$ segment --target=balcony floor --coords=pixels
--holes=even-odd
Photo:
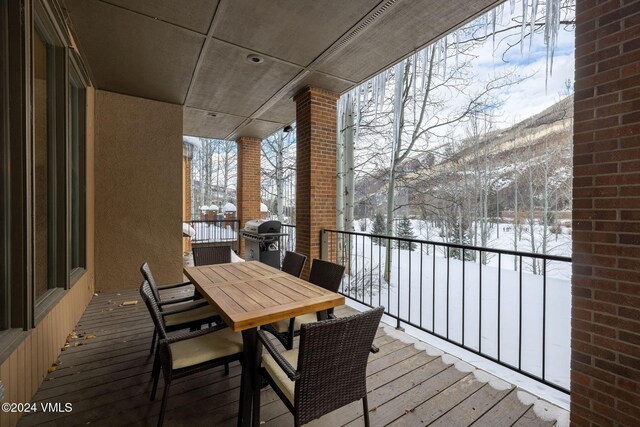
[[[73,403],[72,413],[28,413],[20,420],[19,427],[43,424],[65,426],[84,425],[156,425],[161,394],[155,402],[148,401],[152,360],[149,354],[152,326],[149,315],[136,289],[115,293],[104,293],[94,297],[75,330],[80,337],[70,339],[70,345],[59,357],[60,365],[47,377],[34,397],[34,402],[48,402]],[[499,380],[504,386],[495,389],[489,382],[480,381],[473,372],[462,372],[441,358],[418,349],[394,331],[391,335],[379,328],[375,342],[381,352],[369,356],[368,379],[370,418],[373,426],[394,425],[403,426],[428,425],[451,426],[546,426],[565,425],[567,412],[554,407],[550,410],[541,403],[525,405],[520,401],[521,391]],[[165,422],[165,426],[235,426],[238,409],[240,366],[234,362],[227,377],[220,368],[175,381],[172,387]],[[265,426],[288,426],[293,424],[293,418],[271,389],[262,390],[261,420]],[[356,402],[309,424],[321,426],[363,425],[360,402]],[[335,310],[338,316],[348,315],[353,309],[345,306]],[[139,300],[136,306],[120,306],[126,300]],[[552,413],[560,414],[561,421],[550,419]],[[546,411],[546,421],[535,415]]]

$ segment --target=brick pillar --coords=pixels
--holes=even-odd
[[[640,277],[640,1],[603,1],[586,0],[576,2],[576,73],[574,107],[573,255],[571,371],[571,424],[577,426],[602,425],[640,425]]]
[[[248,220],[260,218],[260,173],[261,141],[259,138],[247,137],[241,137],[236,141],[238,150],[237,161],[237,217],[241,229],[245,224]],[[238,255],[243,258],[245,250],[244,245],[244,240],[241,238]]]
[[[337,104],[338,94],[317,88],[306,88],[295,95],[297,130],[297,172],[296,195],[296,251],[309,256],[302,277],[308,277],[312,258],[320,258],[320,230],[324,228],[334,229],[336,222],[336,154]]]

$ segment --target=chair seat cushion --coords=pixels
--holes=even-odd
[[[300,330],[301,323],[302,324],[317,322],[317,317],[316,313],[310,313],[295,317],[295,321],[294,330],[296,331]],[[279,332],[284,333],[288,331],[290,320],[286,319],[287,320],[283,320],[270,324]]]
[[[194,338],[170,344],[172,356],[173,368],[178,369],[196,365],[201,363],[242,352],[243,348],[242,335],[233,331],[228,327],[221,330]]]
[[[262,364],[276,384],[292,404],[294,403],[295,382],[289,379],[285,372],[280,367],[275,360],[270,354],[267,353],[262,355]],[[298,348],[282,352],[281,355],[295,368],[297,368],[298,352]]]
[[[191,310],[179,313],[168,315],[164,317],[166,326],[169,327],[187,323],[194,322],[199,320],[203,320],[217,315],[217,314],[211,305],[206,305],[201,307],[195,308]]]

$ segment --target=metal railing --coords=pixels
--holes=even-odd
[[[286,251],[295,251],[296,233],[296,224],[284,224],[284,222],[281,226],[281,232],[288,234],[284,236],[280,236],[280,240],[279,247],[281,260],[283,259]]]
[[[323,258],[346,266],[341,294],[369,307],[385,306],[385,314],[396,320],[398,328],[409,326],[437,337],[563,392],[569,393],[570,333],[570,286],[571,258],[403,238],[333,230],[321,230],[321,253]]]
[[[222,243],[227,243],[236,251],[239,247],[239,221],[236,219],[228,219],[223,220],[192,220],[187,222],[195,230],[195,234],[191,239],[192,245],[200,245]]]

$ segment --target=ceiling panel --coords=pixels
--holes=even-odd
[[[295,83],[283,97],[272,105],[269,109],[257,116],[262,119],[287,124],[295,120],[295,104],[293,100],[293,96],[306,86],[318,87],[338,93],[341,93],[350,88],[352,84],[343,80],[339,79],[316,72],[307,72],[305,76]]]
[[[380,0],[327,0],[321,1],[275,0],[262,1],[248,0],[234,0],[221,3],[220,19],[216,18],[216,25],[212,36],[300,65],[306,66],[326,49],[338,38],[380,2]]]
[[[178,25],[201,33],[206,34],[218,4],[218,0],[182,0],[180,7],[176,7],[176,0],[103,0],[104,2],[119,6],[142,14]]]
[[[81,52],[88,61],[88,66],[98,88],[145,98],[180,104],[184,102],[194,68],[205,37],[179,27],[94,0],[64,0],[73,26]]]
[[[493,0],[455,0],[444,2],[436,2],[432,0],[406,0],[397,3],[392,7],[373,24],[366,28],[350,43],[315,68],[326,73],[357,81],[361,81],[378,73],[415,49],[435,39],[461,24],[479,11],[490,5],[500,3]]]
[[[194,80],[186,105],[207,110],[220,111],[236,115],[249,116],[303,69],[298,67],[268,58],[264,58],[264,62],[257,64],[248,61],[246,56],[254,52],[215,40],[210,40],[201,66]]]
[[[261,120],[253,119],[251,122],[241,128],[229,137],[234,140],[242,136],[264,138],[275,132],[283,127],[283,125],[278,123],[270,122]]]
[[[243,117],[234,116],[216,113],[216,117],[211,117],[207,111],[185,107],[183,114],[183,132],[185,135],[211,138],[224,139],[238,126],[245,120]]]

